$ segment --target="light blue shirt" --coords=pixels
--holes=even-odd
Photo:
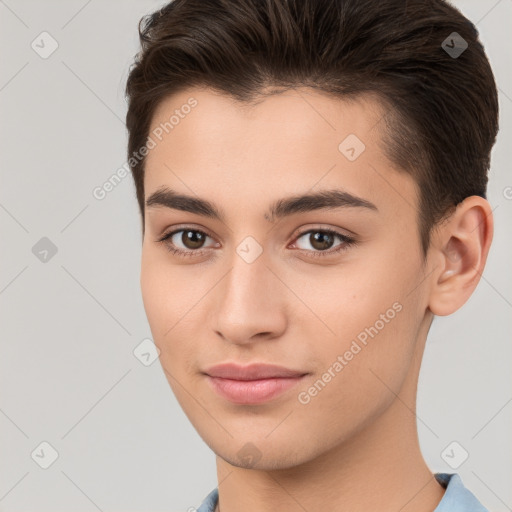
[[[436,473],[435,477],[446,490],[444,495],[434,512],[489,512],[478,500],[464,485],[460,477],[457,473],[452,474],[444,473]],[[218,487],[216,487],[205,498],[196,512],[214,512],[218,499]]]

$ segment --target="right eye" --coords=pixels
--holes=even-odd
[[[160,243],[163,243],[170,252],[179,256],[190,256],[202,254],[205,252],[203,245],[206,239],[211,237],[203,231],[190,227],[186,227],[181,229],[171,231],[156,241]],[[181,243],[183,247],[178,246]]]

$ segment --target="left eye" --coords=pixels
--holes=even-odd
[[[297,240],[306,237],[307,243],[313,247],[315,253],[318,252],[331,254],[345,249],[349,246],[355,243],[354,239],[336,231],[324,229],[316,229],[314,230],[310,230],[299,235]],[[340,242],[334,250],[330,250],[336,238],[342,241]],[[306,247],[298,247],[301,249],[310,250]]]

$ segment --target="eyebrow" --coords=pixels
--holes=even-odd
[[[371,202],[342,190],[333,189],[299,195],[280,199],[271,204],[268,212],[264,214],[264,218],[272,223],[278,218],[282,218],[295,214],[318,210],[331,210],[339,208],[362,208],[372,211],[378,212],[378,208]],[[179,193],[163,185],[149,196],[145,203],[147,208],[162,207],[184,211],[225,222],[225,216],[211,201]]]

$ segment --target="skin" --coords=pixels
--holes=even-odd
[[[417,222],[418,188],[410,175],[395,168],[384,154],[381,139],[383,107],[370,95],[348,102],[302,87],[268,97],[252,108],[207,89],[192,88],[163,100],[154,114],[151,130],[164,122],[192,96],[199,102],[147,155],[145,181],[145,198],[162,186],[212,202],[225,215],[224,222],[194,213],[159,206],[147,207],[142,252],[141,284],[144,306],[163,369],[176,398],[200,436],[216,454],[220,511],[229,512],[299,511],[303,510],[433,512],[445,492],[420,454],[415,413],[417,382],[426,339],[433,315],[449,315],[461,307],[473,292],[483,271],[494,229],[490,204],[480,197],[470,196],[433,233],[426,261],[422,254]],[[202,371],[226,360],[243,364],[265,361],[309,373],[298,386],[259,406],[233,404],[212,391]],[[264,217],[271,203],[283,197],[336,188],[373,202],[379,211],[352,207],[306,211],[272,221]],[[305,405],[298,400],[298,393],[311,387],[367,326],[371,326],[397,301],[403,308]],[[174,229],[199,229],[207,233],[203,255],[175,256],[157,239]],[[357,243],[327,257],[312,257],[322,252],[306,232],[328,228],[356,237]],[[352,132],[367,146],[355,161],[349,161],[337,147]],[[247,236],[253,236],[264,252],[249,264],[235,250]],[[178,248],[192,252],[198,246],[184,245],[181,232],[171,239]],[[237,455],[244,446],[254,456],[253,463]],[[327,252],[344,243],[334,236]]]

